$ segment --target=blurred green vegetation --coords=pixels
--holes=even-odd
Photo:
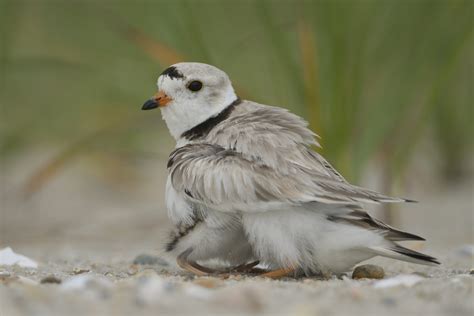
[[[402,174],[421,141],[431,139],[438,149],[444,166],[442,172],[449,178],[463,173],[463,167],[472,156],[473,117],[472,108],[472,65],[474,53],[473,2],[468,0],[436,1],[357,0],[349,1],[130,1],[0,0],[1,56],[1,157],[14,157],[30,147],[62,147],[57,157],[41,170],[33,181],[34,186],[78,155],[107,154],[111,157],[126,157],[158,152],[160,146],[171,150],[171,139],[157,112],[152,114],[140,112],[141,103],[154,93],[156,77],[168,65],[177,61],[198,61],[216,65],[228,73],[242,96],[259,102],[286,107],[308,119],[313,129],[322,136],[323,154],[351,180],[357,180],[371,159],[380,160],[391,180]]]

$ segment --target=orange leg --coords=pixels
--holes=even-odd
[[[259,275],[261,277],[265,277],[275,279],[281,278],[287,276],[295,271],[295,268],[281,268],[283,269],[279,269],[267,272]]]
[[[246,264],[242,264],[233,268],[230,269],[231,272],[240,272],[245,273],[253,271],[255,266],[259,264],[259,261],[255,261]]]
[[[216,272],[216,271],[209,268],[204,267],[195,262],[189,261],[188,258],[189,255],[192,251],[192,249],[188,249],[182,253],[177,257],[177,264],[183,269],[199,276],[205,276]]]

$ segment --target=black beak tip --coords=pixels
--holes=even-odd
[[[142,110],[148,110],[153,109],[158,107],[158,103],[153,99],[151,99],[147,100],[144,104],[143,103]]]

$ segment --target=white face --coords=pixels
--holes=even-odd
[[[166,122],[171,133],[177,141],[184,132],[217,115],[228,106],[237,98],[227,75],[222,71],[215,67],[206,64],[198,63],[180,63],[173,65],[163,72],[158,79],[157,84],[159,90],[156,99],[161,110],[163,118]]]

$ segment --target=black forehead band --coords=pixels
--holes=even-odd
[[[184,78],[183,74],[179,72],[176,68],[177,67],[172,66],[164,70],[161,74],[161,75],[165,75],[172,79],[180,79]]]

